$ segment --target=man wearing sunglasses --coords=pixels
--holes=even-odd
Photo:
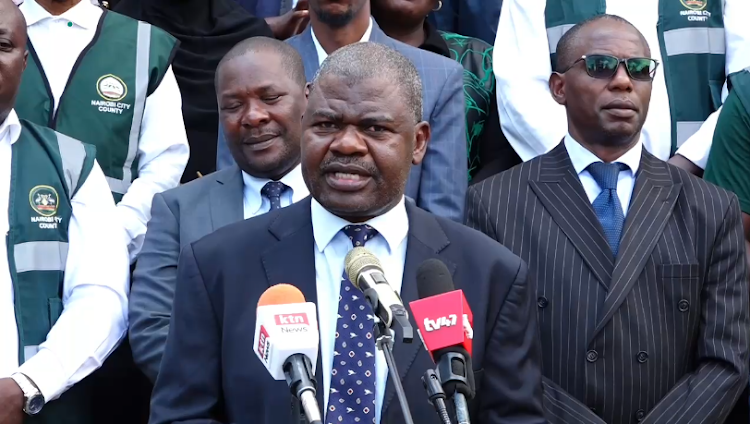
[[[548,86],[554,100],[566,110],[568,133],[554,150],[468,188],[467,223],[500,242],[527,262],[537,285],[537,310],[542,346],[545,410],[551,423],[626,424],[748,423],[729,415],[748,382],[750,310],[740,208],[735,196],[655,157],[644,148],[643,129],[652,96],[652,79],[657,65],[642,34],[624,19],[610,15],[600,15],[571,28],[556,45],[561,72],[552,75]]]
[[[607,13],[624,17],[643,33],[651,48],[653,57],[661,64],[654,76],[651,106],[642,134],[643,147],[658,158],[673,163],[699,175],[705,167],[720,106],[727,95],[726,76],[750,66],[750,26],[746,23],[750,12],[749,0],[504,0],[494,51],[494,69],[497,79],[498,106],[502,128],[508,140],[522,159],[527,160],[551,150],[565,134],[567,127],[564,110],[551,99],[547,85],[550,72],[562,70],[556,66],[556,45],[564,33],[574,25],[596,15]]]

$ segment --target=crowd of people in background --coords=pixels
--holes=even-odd
[[[308,288],[321,312],[321,344],[323,408],[334,395],[339,326],[322,312],[344,308],[343,259],[355,238],[345,229],[356,223],[373,233],[363,240],[380,257],[405,301],[410,297],[416,258],[437,257],[451,265],[457,287],[467,292],[478,319],[474,374],[482,386],[471,412],[481,423],[748,423],[750,356],[750,77],[750,2],[744,0],[29,0],[0,0],[0,228],[8,240],[0,245],[0,311],[0,424],[109,424],[254,422],[273,423],[289,394],[256,388],[251,402],[246,386],[261,378],[245,338],[258,296],[271,284],[312,279]],[[384,363],[378,362],[372,380],[374,406],[360,417],[375,424],[400,422],[385,385]],[[406,369],[430,358],[423,352],[396,356]],[[403,372],[406,387],[421,387],[417,376]],[[244,272],[249,287],[236,287]]]

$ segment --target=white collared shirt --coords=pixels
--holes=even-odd
[[[254,177],[242,171],[243,183],[243,200],[244,218],[247,219],[269,212],[271,207],[270,200],[260,193],[265,184],[273,180]],[[298,165],[279,180],[290,188],[283,192],[280,197],[281,207],[286,207],[303,199],[310,194],[301,173],[301,165]]]
[[[550,49],[545,20],[546,0],[504,0],[494,48],[494,70],[497,81],[497,96],[501,127],[509,142],[524,162],[547,152],[557,145],[567,131],[566,109],[554,101],[550,94],[548,82],[552,69],[550,61]],[[652,57],[660,62],[653,82],[649,110],[642,132],[641,139],[645,149],[661,160],[668,160],[671,152],[672,121],[658,34],[659,0],[606,0],[606,13],[621,16],[633,24],[645,37],[650,47]],[[727,75],[750,67],[750,27],[745,20],[750,14],[750,0],[710,0],[723,2],[723,14],[725,29],[726,58],[725,71]],[[694,134],[678,146],[677,153],[704,169],[706,163],[720,109],[711,114]],[[726,99],[728,91],[725,83],[722,92],[722,99]]]
[[[327,408],[330,391],[330,384],[332,368],[341,281],[344,270],[344,260],[346,255],[352,248],[351,240],[340,230],[351,223],[330,213],[315,200],[311,200],[311,211],[315,248],[315,259],[320,337],[321,342],[320,346],[324,396],[324,412]],[[388,282],[395,291],[400,293],[406,254],[409,223],[403,198],[396,206],[387,212],[366,222],[378,231],[378,235],[367,242],[365,247],[380,259]],[[376,351],[376,423],[380,423],[381,412],[388,375],[388,368],[382,352]]]
[[[153,195],[178,186],[189,157],[189,148],[182,113],[181,95],[173,72],[170,66],[159,86],[146,100],[138,148],[138,176],[117,206],[116,213],[124,229],[121,239],[128,246],[131,262],[136,259],[144,240]],[[39,5],[35,0],[27,0],[19,7],[25,17],[29,36],[46,75],[57,107],[74,65],[80,54],[93,39],[103,10],[87,1],[82,1],[60,16],[53,16]]]
[[[311,26],[311,33],[314,44],[316,48],[319,64],[322,65],[323,61],[328,57],[328,53],[323,49],[315,35],[314,31]],[[372,31],[373,25],[373,21],[371,17],[370,20],[369,25],[359,42],[369,42]]]
[[[103,173],[96,163],[90,174],[71,201],[72,213],[68,229],[69,249],[66,261],[63,286],[63,312],[36,354],[19,367],[18,331],[15,316],[14,292],[9,268],[6,243],[0,243],[0,379],[19,371],[26,375],[37,385],[47,401],[52,400],[98,368],[126,334],[128,323],[127,319],[129,283],[129,264],[126,246],[121,243],[118,230],[111,225],[110,217],[114,215],[116,208]],[[7,234],[9,228],[8,205],[10,189],[12,146],[18,139],[22,130],[16,115],[14,110],[0,127],[0,233]]]
[[[586,168],[594,162],[604,162],[576,141],[575,141],[569,133],[564,140],[565,146],[573,166],[582,184],[590,202],[593,203],[602,190],[601,188]],[[628,169],[621,171],[618,176],[617,191],[618,197],[621,203],[623,213],[626,217],[628,211],[641,159],[643,146],[640,140],[632,148],[613,162],[618,162],[626,165]]]

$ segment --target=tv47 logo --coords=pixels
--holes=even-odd
[[[438,330],[444,327],[449,327],[453,326],[457,324],[457,314],[452,314],[447,316],[438,318],[434,320],[427,318],[424,319],[424,323],[425,331],[429,332]]]

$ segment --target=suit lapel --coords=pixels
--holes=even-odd
[[[312,81],[319,68],[319,60],[317,50],[312,35],[312,26],[308,25],[306,29],[301,34],[290,41],[290,43],[296,47],[302,58],[305,71],[306,78],[308,82]]]
[[[310,197],[288,207],[281,213],[277,214],[276,218],[269,226],[269,232],[279,240],[262,253],[262,260],[269,286],[283,283],[292,284],[301,290],[307,302],[317,303],[316,272],[315,268],[314,245],[310,207]],[[317,397],[319,404],[323,405],[323,387],[321,357],[319,353],[316,367]]]
[[[406,206],[409,222],[409,231],[403,278],[402,279],[401,297],[408,310],[408,303],[418,299],[416,277],[417,269],[425,260],[433,258],[443,261],[451,272],[455,274],[456,265],[439,253],[450,243],[442,228],[434,216],[418,208],[407,201]],[[411,344],[400,343],[398,339],[394,345],[394,358],[402,381],[406,378],[417,355],[423,347],[420,339],[415,333],[415,337]],[[395,394],[393,382],[389,375],[385,392],[381,416],[386,417],[390,407],[401,408],[397,401],[393,402]],[[417,326],[412,315],[410,321],[416,334]]]
[[[596,216],[580,181],[573,167],[563,142],[542,158],[540,177],[536,180],[530,180],[529,184],[553,219],[571,242],[585,263],[605,289],[609,288],[614,266],[614,261],[611,250],[604,236],[603,230]]]
[[[624,301],[638,279],[647,261],[661,236],[674,208],[681,189],[681,183],[674,183],[671,178],[667,164],[659,160],[644,150],[631,202],[626,219],[616,264],[613,272],[611,286],[606,298],[598,324],[592,336],[601,331]]]
[[[243,182],[241,172],[237,166],[234,166],[226,171],[219,171],[219,175],[216,176],[216,186],[210,193],[210,214],[212,227],[214,231],[224,226],[244,220],[243,201]]]

